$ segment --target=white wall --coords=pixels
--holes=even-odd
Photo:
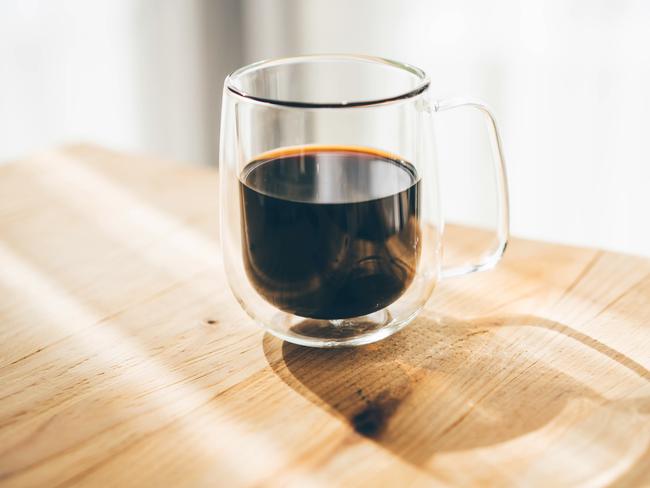
[[[251,34],[244,54],[248,60],[299,52],[360,52],[388,57],[418,65],[430,74],[436,96],[471,95],[488,101],[498,116],[505,144],[510,182],[513,233],[528,237],[615,249],[650,256],[650,89],[650,1],[525,1],[442,0],[401,2],[389,0],[293,0],[273,2],[273,7],[263,0],[247,0],[245,13]],[[469,174],[479,155],[463,145],[464,136],[455,135],[475,122],[462,122],[460,115],[439,120],[441,156],[451,184],[448,197],[451,216],[470,220],[476,198],[460,198],[472,192],[450,190]]]
[[[43,147],[79,140],[95,142],[119,149],[147,152],[181,160],[201,162],[216,162],[221,85],[226,72],[240,64],[240,52],[240,17],[238,0],[70,0],[48,1],[26,0],[0,0],[0,161],[11,159]]]

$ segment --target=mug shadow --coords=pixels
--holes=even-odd
[[[650,397],[609,399],[586,384],[577,370],[604,356],[622,366],[619,380],[629,379],[644,389],[650,381],[650,372],[637,362],[600,342],[568,326],[535,316],[513,316],[493,317],[464,322],[452,319],[421,316],[403,331],[382,342],[359,348],[341,349],[311,349],[284,342],[266,333],[263,346],[268,363],[279,378],[310,401],[348,423],[359,435],[372,440],[415,466],[422,466],[437,453],[463,450],[494,445],[535,431],[554,419],[571,399],[584,399],[643,415],[650,414]],[[543,356],[529,352],[549,341],[557,333],[574,340],[562,342],[562,347],[545,347]],[[562,359],[571,356],[575,364],[587,364],[563,370]],[[502,334],[504,327],[516,327],[512,334]]]

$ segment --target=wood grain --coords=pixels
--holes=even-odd
[[[442,283],[424,313],[408,328],[384,342],[358,349],[312,350],[286,344],[260,331],[241,310],[225,286],[217,242],[217,175],[213,170],[121,154],[90,146],[71,146],[0,167],[0,485],[5,486],[567,486],[648,486],[650,481],[650,260],[613,253],[514,239],[502,264],[495,271]],[[476,236],[466,229],[449,228],[450,254],[462,255]]]

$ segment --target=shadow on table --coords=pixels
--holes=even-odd
[[[567,326],[534,316],[508,316],[461,322],[448,318],[437,319],[421,317],[403,331],[380,343],[359,348],[325,350],[305,348],[281,341],[267,334],[264,340],[264,350],[269,363],[277,375],[294,390],[348,422],[357,433],[378,443],[413,465],[422,466],[436,453],[465,450],[493,445],[519,437],[543,427],[556,417],[570,400],[583,399],[644,415],[650,413],[650,398],[608,400],[579,378],[588,378],[591,365],[602,364],[603,354],[611,361],[620,381],[630,374],[643,388],[650,380],[650,372],[640,364],[603,344]],[[571,339],[555,342],[558,333]],[[516,327],[509,334],[503,334],[503,327]]]

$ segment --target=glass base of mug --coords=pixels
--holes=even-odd
[[[323,320],[303,318],[284,314],[277,316],[273,322],[274,328],[265,327],[270,333],[281,339],[295,344],[312,347],[327,348],[358,346],[372,343],[388,337],[405,326],[415,318],[417,312],[403,320],[395,320],[391,315],[389,307],[367,315],[343,319]]]

